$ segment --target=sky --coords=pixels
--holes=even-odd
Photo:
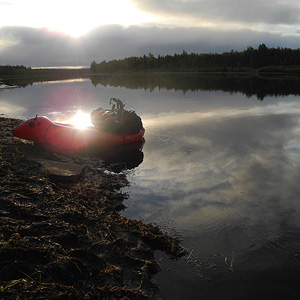
[[[285,47],[295,49],[300,48],[300,0],[162,0],[50,0],[0,0],[0,65],[21,65],[33,67],[72,66],[89,66],[92,61],[100,62],[104,60],[120,59],[132,56],[140,56],[151,53],[155,56],[180,53],[184,50],[190,53],[220,53],[233,50],[241,51],[250,46],[254,48],[263,43],[268,47]]]

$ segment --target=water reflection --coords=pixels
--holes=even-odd
[[[88,80],[87,74],[84,79],[75,74],[74,78],[65,76],[53,75],[46,77],[36,77],[20,78],[18,77],[6,79],[9,84],[13,84],[21,87],[32,86],[37,83],[71,83],[90,80],[93,86],[97,87],[99,84],[103,87],[121,87],[135,90],[140,89],[151,92],[155,90],[181,91],[185,94],[190,91],[192,92],[207,91],[219,91],[233,93],[244,93],[248,98],[254,96],[259,100],[263,100],[268,96],[275,96],[300,95],[299,75],[267,75],[247,74],[213,73],[180,73],[164,74],[158,73],[156,74],[120,74],[98,75],[90,75]]]
[[[298,182],[300,178],[299,151],[299,114],[288,110],[283,113],[272,114],[260,113],[258,108],[243,110],[225,110],[217,112],[186,115],[178,113],[168,116],[173,122],[168,122],[158,118],[146,124],[149,134],[147,138],[143,168],[135,172],[132,178],[134,184],[131,188],[133,200],[125,214],[129,216],[138,216],[164,225],[166,219],[172,221],[172,226],[181,232],[184,230],[184,245],[199,258],[206,258],[220,252],[223,258],[234,256],[234,269],[240,272],[252,270],[259,271],[272,270],[284,267],[300,268],[300,262],[296,257],[300,250],[300,223],[298,218],[300,211]],[[178,284],[178,276],[172,284]]]
[[[9,102],[4,100],[0,102],[0,108],[1,114],[5,115],[9,115],[12,112],[19,114],[17,115],[21,115],[27,110],[24,107],[10,103]]]
[[[132,143],[123,145],[112,146],[106,147],[102,145],[94,145],[87,148],[79,152],[70,150],[63,149],[52,145],[39,145],[36,147],[41,147],[49,151],[60,154],[67,155],[77,155],[90,158],[96,158],[103,161],[103,165],[112,172],[119,173],[126,170],[130,170],[135,168],[139,166],[143,161],[144,156],[143,151],[143,147],[145,143],[145,139],[141,139],[143,140]]]
[[[131,168],[130,186],[129,191],[131,195],[125,215],[137,219],[141,218],[158,223],[169,231],[174,229],[182,234],[183,244],[190,252],[191,265],[183,261],[171,265],[164,259],[160,261],[164,270],[171,268],[171,272],[165,271],[160,273],[157,278],[161,285],[163,299],[218,299],[248,299],[257,299],[257,295],[265,293],[265,286],[272,286],[275,295],[295,295],[299,290],[293,278],[299,278],[300,258],[299,182],[300,176],[300,126],[299,122],[300,110],[299,99],[293,95],[299,94],[298,77],[293,77],[290,84],[287,77],[249,80],[245,77],[229,76],[222,84],[221,75],[212,81],[202,76],[189,75],[185,78],[175,75],[169,81],[163,76],[156,76],[150,80],[148,75],[139,79],[130,74],[121,80],[121,76],[99,77],[96,81],[71,82],[33,85],[26,88],[0,92],[0,107],[7,107],[10,116],[18,117],[19,111],[25,118],[45,114],[55,121],[66,121],[79,109],[88,113],[99,106],[106,107],[110,98],[115,97],[124,100],[127,109],[133,109],[142,117],[146,130],[144,147],[125,156],[121,153],[114,158],[107,158],[107,167],[116,172]],[[266,95],[287,95],[280,98]],[[256,101],[258,95],[265,101]],[[232,264],[233,273],[228,267]]]
[[[251,206],[262,198],[267,199],[275,194],[278,199],[277,189],[280,184],[280,195],[284,194],[285,189],[291,191],[290,175],[296,166],[290,164],[285,148],[291,140],[297,140],[298,119],[289,114],[267,115],[260,116],[243,113],[241,116],[227,117],[220,116],[207,119],[181,119],[181,115],[173,116],[176,121],[170,124],[163,123],[163,127],[146,125],[151,134],[147,135],[147,143],[145,148],[147,159],[142,168],[135,176],[140,189],[133,193],[144,194],[136,197],[145,201],[138,210],[149,211],[149,206],[159,204],[160,210],[155,210],[156,218],[167,214],[175,218],[177,223],[184,227],[188,226],[195,228],[194,222],[204,223],[213,217],[206,211],[212,209],[213,214],[217,212],[224,216],[232,213],[232,207],[239,210],[239,216],[251,217]],[[264,222],[269,222],[258,212],[252,216]],[[198,210],[207,212],[199,217]],[[161,198],[170,200],[159,202]],[[151,214],[153,219],[154,209],[151,209]],[[144,204],[147,208],[143,209]]]
[[[247,97],[256,96],[258,100],[262,100],[267,96],[299,95],[300,93],[299,76],[279,75],[276,76],[272,75],[238,74],[222,73],[223,74],[198,73],[182,74],[184,73],[172,74],[158,74],[154,75],[150,74],[130,74],[122,75],[118,74],[104,75],[98,75],[90,76],[92,83],[96,86],[99,84],[105,86],[124,87],[132,89],[143,89],[151,92],[156,89],[160,90],[163,89],[169,90],[182,91],[184,94],[189,91],[199,91],[203,90],[210,91],[220,91],[234,93],[239,92],[244,93]]]
[[[142,151],[145,141],[144,140],[125,145],[121,147],[113,147],[116,149],[106,149],[106,151],[97,152],[96,156],[104,160],[103,164],[108,169],[116,173],[119,173],[123,171],[130,170],[137,168],[143,161],[144,157],[143,151]]]

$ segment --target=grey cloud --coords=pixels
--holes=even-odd
[[[68,36],[52,32],[42,29],[37,29],[26,27],[4,27],[0,29],[0,41],[2,40],[11,42],[6,47],[0,48],[0,65],[10,64],[14,65],[19,64],[34,66],[59,65],[71,64],[72,65],[80,62],[80,48],[75,44],[75,40]]]
[[[298,1],[266,0],[265,1],[257,0],[250,1],[244,0],[200,0],[196,1],[168,0],[163,1],[157,0],[132,0],[133,4],[140,9],[146,12],[153,13],[157,15],[169,16],[176,15],[183,16],[183,15],[208,21],[216,21],[260,23],[275,24],[299,24],[299,17],[300,7]]]
[[[33,67],[38,66],[89,65],[92,60],[99,62],[105,60],[120,59],[131,56],[141,56],[148,53],[164,55],[177,53],[181,53],[184,48],[188,52],[202,53],[213,52],[219,53],[233,49],[239,51],[244,50],[249,46],[256,47],[263,42],[269,47],[280,47],[299,48],[299,41],[293,36],[275,34],[250,30],[217,30],[205,28],[179,28],[173,29],[167,28],[132,26],[126,28],[118,25],[112,25],[96,28],[80,38],[74,38],[64,34],[52,32],[45,29],[38,29],[26,27],[0,27],[0,65],[11,64],[20,64]],[[1,41],[7,41],[6,46],[1,45]]]

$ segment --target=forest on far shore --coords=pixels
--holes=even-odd
[[[240,52],[232,50],[221,54],[213,53],[200,54],[196,53],[188,53],[184,49],[181,54],[168,55],[164,56],[159,55],[156,57],[152,54],[144,55],[140,57],[129,57],[124,59],[105,61],[105,60],[97,64],[94,60],[91,64],[91,73],[125,72],[246,72],[255,71],[261,73],[300,73],[300,49],[280,48],[269,48],[264,44],[260,44],[256,50],[250,46],[245,50]]]
[[[50,68],[45,68],[37,69],[20,65],[10,66],[12,65],[0,65],[0,76],[4,77],[7,76],[28,76],[33,77],[31,76],[42,77],[64,77],[66,78],[79,77],[83,76],[84,77],[88,75],[89,71],[89,69],[69,69],[61,68],[63,69],[58,68],[54,69]]]
[[[181,54],[167,55],[163,56],[159,55],[156,57],[152,54],[144,55],[140,57],[128,57],[123,59],[107,61],[103,60],[100,64],[92,60],[90,68],[82,69],[46,69],[36,69],[20,65],[15,66],[7,65],[0,65],[0,75],[2,78],[10,76],[24,77],[55,78],[73,78],[86,77],[93,74],[106,73],[131,73],[172,72],[239,72],[272,73],[279,73],[300,74],[300,49],[280,48],[269,48],[264,44],[260,44],[256,50],[250,46],[245,50],[240,52],[232,50],[221,54],[215,53],[205,53],[201,54],[195,53],[188,53],[184,49]]]

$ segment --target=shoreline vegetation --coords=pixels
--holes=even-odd
[[[87,78],[90,76],[100,74],[124,73],[137,74],[143,73],[147,74],[190,73],[243,73],[255,75],[272,74],[300,74],[300,49],[280,48],[269,48],[264,44],[260,44],[256,50],[250,46],[245,50],[240,52],[232,50],[221,54],[215,53],[205,53],[201,54],[195,53],[188,53],[184,49],[181,54],[168,55],[164,56],[159,55],[156,57],[152,54],[144,55],[140,57],[129,57],[117,60],[105,61],[98,63],[95,60],[91,62],[90,68],[76,68],[72,67],[68,68],[33,68],[20,65],[15,66],[7,65],[0,65],[0,79],[5,82],[9,82],[12,77],[27,78],[34,78],[38,81],[45,81],[82,78]]]
[[[174,260],[186,255],[186,251],[180,245],[180,240],[165,233],[157,226],[121,216],[120,211],[125,208],[123,201],[129,197],[120,189],[129,184],[123,173],[108,172],[100,160],[90,157],[57,155],[13,136],[11,132],[22,120],[0,117],[0,243],[0,297],[10,300],[17,299],[159,299],[159,288],[152,278],[161,269],[154,256],[155,250],[161,250]],[[67,170],[71,168],[77,170],[76,176],[52,174],[51,165]]]
[[[269,48],[264,44],[260,44],[256,50],[250,46],[245,50],[240,52],[232,50],[221,54],[215,53],[206,53],[202,54],[194,53],[188,53],[184,49],[181,54],[169,55],[163,56],[159,55],[156,57],[150,53],[141,57],[130,57],[118,60],[112,60],[108,62],[104,61],[97,63],[94,60],[91,64],[91,73],[124,72],[197,72],[247,73],[256,73],[260,74],[269,73],[285,73],[294,74],[300,73],[300,49],[279,48]]]
[[[17,85],[20,87],[27,86],[28,84],[32,85],[35,82],[42,82],[49,81],[64,80],[84,78],[88,78],[90,73],[90,69],[32,69],[31,67],[19,66],[20,65],[15,66],[11,66],[7,65],[8,66],[0,66],[0,79],[4,84],[8,85]]]

